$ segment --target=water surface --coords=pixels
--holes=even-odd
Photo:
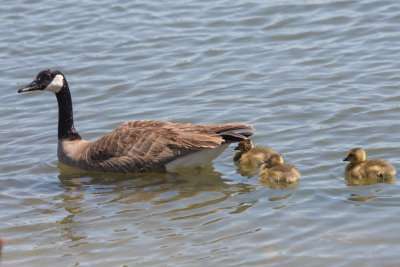
[[[397,181],[346,181],[343,175],[345,152],[354,147],[364,147],[371,158],[384,158],[400,169],[399,117],[400,109],[400,4],[396,1],[235,1],[83,1],[55,2],[51,1],[16,0],[3,3],[0,8],[0,85],[1,89],[0,152],[0,236],[7,241],[3,251],[2,266],[106,266],[227,265],[318,266],[325,265],[348,266],[398,266],[399,237],[400,189]],[[232,161],[234,145],[230,147],[210,166],[165,174],[121,175],[85,173],[59,164],[56,157],[57,135],[57,104],[54,96],[48,93],[16,94],[17,89],[30,82],[39,71],[47,68],[57,68],[65,74],[72,92],[76,128],[85,139],[94,140],[128,120],[149,119],[196,123],[218,123],[235,121],[253,124],[257,130],[253,139],[255,144],[268,146],[280,152],[288,163],[295,165],[302,174],[300,184],[293,188],[276,188],[258,183],[256,174],[242,175]]]

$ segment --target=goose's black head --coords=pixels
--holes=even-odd
[[[66,83],[65,77],[64,76],[60,71],[56,70],[51,70],[47,69],[49,70],[44,70],[40,71],[33,82],[32,82],[26,86],[18,90],[18,94],[19,93],[38,90],[43,91],[48,91],[58,94],[56,93],[60,92],[63,87]]]

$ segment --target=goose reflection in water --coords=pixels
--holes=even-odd
[[[208,196],[212,199],[213,204],[223,201],[231,196],[232,194],[249,192],[253,190],[254,186],[242,183],[226,183],[232,181],[227,179],[223,179],[221,173],[215,171],[212,165],[195,168],[183,169],[162,174],[158,173],[134,174],[124,174],[94,173],[81,171],[59,163],[60,174],[59,177],[63,187],[69,192],[77,192],[88,191],[85,193],[101,194],[108,199],[109,202],[118,202],[128,204],[140,202],[149,202],[152,204],[157,204],[192,198],[200,194],[204,194],[204,202],[197,204],[207,206],[209,201]],[[218,194],[216,199],[215,193]],[[190,204],[187,208],[190,209]]]
[[[74,246],[84,243],[91,236],[90,232],[92,228],[99,228],[108,226],[115,231],[116,239],[125,240],[127,235],[131,238],[138,238],[143,231],[157,231],[162,228],[167,228],[171,221],[179,220],[182,225],[195,219],[207,223],[216,217],[221,219],[228,218],[230,214],[241,213],[258,202],[258,199],[245,205],[240,202],[232,201],[239,195],[245,195],[254,190],[256,186],[222,178],[221,173],[215,171],[212,166],[184,169],[163,174],[156,173],[138,174],[127,174],[93,173],[81,171],[59,163],[61,187],[66,191],[55,198],[59,201],[55,204],[58,212],[64,209],[68,214],[59,220],[59,227],[64,233],[65,238]],[[115,220],[123,221],[127,229],[114,229]]]

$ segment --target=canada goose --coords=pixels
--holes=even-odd
[[[395,167],[389,163],[383,160],[379,159],[366,159],[366,152],[361,148],[353,148],[347,153],[347,157],[342,160],[345,161],[349,161],[345,168],[345,176],[352,178],[389,178],[395,176],[396,172]]]
[[[58,132],[58,146],[57,153],[59,161],[67,165],[91,171],[127,173],[152,172],[163,172],[174,169],[208,164],[226,148],[230,143],[244,140],[251,135],[252,126],[248,124],[236,123],[228,123],[208,125],[196,125],[146,120],[130,121],[122,124],[113,131],[107,134],[96,141],[90,142],[83,140],[74,127],[72,104],[70,92],[65,76],[59,70],[44,70],[39,72],[35,80],[25,87],[18,90],[18,93],[38,90],[54,92],[58,102],[59,111]]]
[[[272,154],[278,154],[277,152],[272,149],[266,147],[258,146],[254,147],[253,143],[251,139],[248,139],[241,141],[235,149],[235,150],[239,150],[238,151],[235,155],[233,160],[238,164],[243,165],[247,165],[255,167],[259,167],[261,164],[266,162]]]
[[[260,169],[258,178],[260,182],[267,181],[271,181],[289,183],[297,182],[300,177],[300,173],[295,167],[291,165],[285,164],[283,158],[278,154],[272,154],[265,164],[262,165]]]

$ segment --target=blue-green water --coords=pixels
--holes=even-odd
[[[345,180],[343,174],[345,163],[341,161],[350,148],[362,146],[372,158],[384,158],[400,169],[399,117],[400,109],[400,3],[396,1],[185,1],[63,1],[7,1],[0,6],[0,86],[1,90],[0,151],[0,237],[6,241],[3,251],[2,266],[184,266],[225,265],[326,266],[399,266],[400,188],[396,181],[387,184],[360,181],[361,185]],[[167,174],[135,175],[88,174],[59,165],[56,157],[57,135],[57,102],[51,93],[16,94],[17,89],[32,81],[37,72],[46,68],[60,69],[66,76],[72,92],[76,128],[85,139],[94,140],[128,120],[149,119],[197,123],[245,122],[255,125],[254,144],[270,147],[280,152],[288,163],[296,166],[303,175],[297,188],[275,189],[258,183],[256,176],[243,176],[232,162],[234,146],[229,147],[211,166]]]

